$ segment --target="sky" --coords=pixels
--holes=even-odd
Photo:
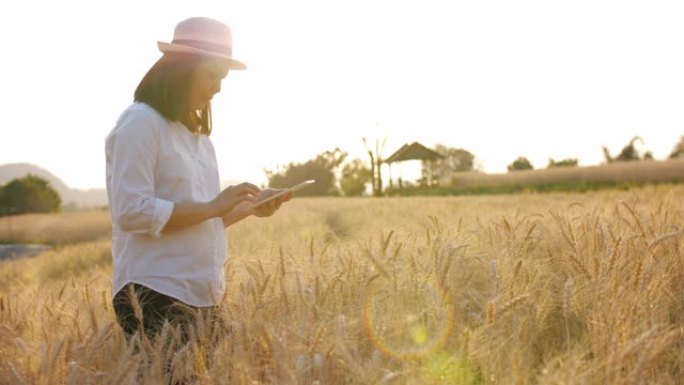
[[[387,157],[405,143],[441,144],[471,151],[483,172],[500,173],[518,156],[526,156],[536,168],[545,168],[549,159],[578,158],[581,166],[599,165],[603,160],[602,145],[616,155],[634,135],[643,138],[636,148],[652,151],[656,159],[665,159],[684,132],[684,1],[577,0],[569,1],[540,0],[442,1],[361,0],[119,1],[30,0],[0,4],[0,31],[4,47],[0,68],[0,103],[4,122],[0,127],[0,164],[28,161],[50,171],[72,188],[104,188],[104,140],[121,112],[132,102],[133,91],[146,71],[160,56],[156,41],[171,41],[175,24],[190,16],[207,16],[228,23],[233,33],[233,56],[247,64],[247,71],[231,71],[213,101],[214,131],[211,137],[216,149],[221,180],[265,183],[264,170],[314,158],[318,153],[338,147],[354,158],[368,159],[362,137],[371,144],[384,140],[383,156]]]

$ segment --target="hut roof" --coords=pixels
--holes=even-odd
[[[389,163],[411,160],[432,160],[444,157],[435,151],[424,146],[416,141],[410,144],[405,144],[398,150],[386,159],[384,162]]]

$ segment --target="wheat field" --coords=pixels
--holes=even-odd
[[[684,187],[675,185],[578,194],[526,194],[491,196],[411,198],[295,198],[270,219],[250,218],[228,229],[230,258],[226,266],[227,289],[219,317],[229,327],[224,334],[208,336],[200,321],[196,339],[178,351],[169,350],[161,343],[147,344],[140,350],[128,344],[114,320],[110,299],[111,256],[106,211],[25,217],[0,219],[0,239],[7,239],[10,226],[14,240],[50,242],[55,247],[34,257],[0,262],[0,384],[166,384],[164,361],[199,384],[679,384],[684,376],[684,270],[681,241],[684,228]]]

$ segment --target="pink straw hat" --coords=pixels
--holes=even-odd
[[[180,22],[175,28],[172,43],[158,42],[158,47],[161,52],[166,53],[176,52],[181,53],[188,53],[221,58],[228,60],[230,69],[238,70],[242,70],[247,68],[245,64],[232,58],[232,37],[231,32],[228,26],[216,20],[203,17],[193,17]]]

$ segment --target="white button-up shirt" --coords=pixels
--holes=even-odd
[[[223,296],[225,285],[223,268],[227,257],[226,234],[221,218],[213,218],[177,231],[161,233],[172,213],[175,202],[206,202],[215,198],[221,190],[214,148],[208,136],[192,134],[181,122],[170,122],[145,103],[133,103],[121,115],[105,141],[107,190],[113,227],[112,242],[113,268],[112,294],[114,295],[128,283],[138,283],[190,305],[199,307],[216,305]]]

